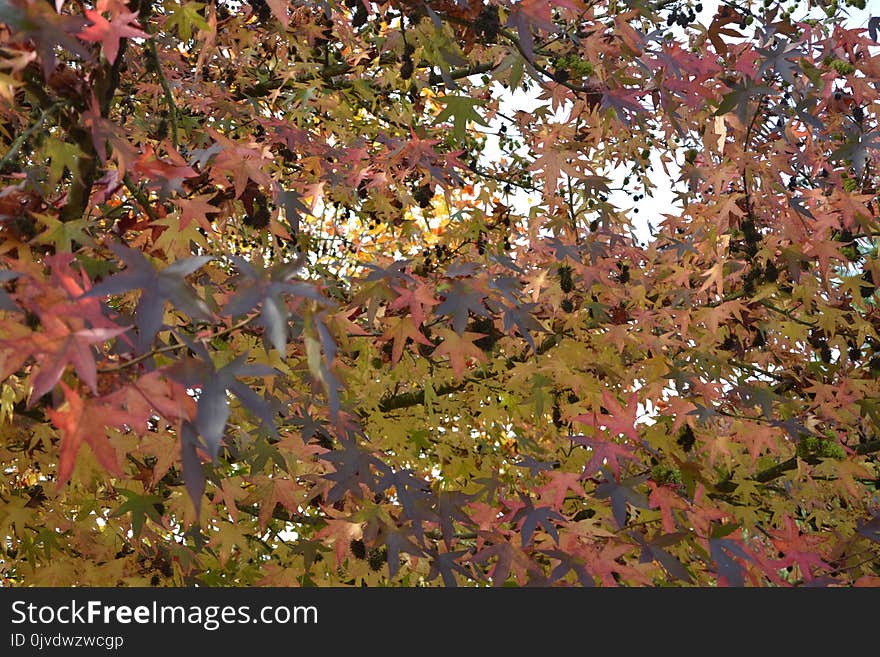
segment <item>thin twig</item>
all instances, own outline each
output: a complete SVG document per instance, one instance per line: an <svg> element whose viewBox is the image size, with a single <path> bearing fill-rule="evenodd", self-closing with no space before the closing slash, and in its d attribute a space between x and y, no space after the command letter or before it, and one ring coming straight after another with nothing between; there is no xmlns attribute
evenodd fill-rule
<svg viewBox="0 0 880 657"><path fill-rule="evenodd" d="M155 212L149 204L147 197L144 194L132 181L127 173L123 178L124 185L136 200L150 220L154 222L158 221L158 217Z"/></svg>
<svg viewBox="0 0 880 657"><path fill-rule="evenodd" d="M62 106L62 103L58 102L43 110L38 120L14 140L9 150L0 161L0 172L17 156L19 151L27 141L36 131L40 130L42 126L55 110Z"/></svg>
<svg viewBox="0 0 880 657"><path fill-rule="evenodd" d="M178 131L177 108L173 95L167 80L164 75L158 56L155 43L154 38L149 38L146 42L149 51L164 94L165 101L168 107L170 119L172 142L175 149L178 147Z"/></svg>
<svg viewBox="0 0 880 657"><path fill-rule="evenodd" d="M187 344L183 343L172 345L167 345L163 347L157 348L130 360L108 367L98 369L98 373L110 373L123 370L162 353L167 353L189 348ZM252 322L259 315L253 315L230 326L218 332L199 338L199 342L207 342L219 337L222 337L246 326Z"/></svg>

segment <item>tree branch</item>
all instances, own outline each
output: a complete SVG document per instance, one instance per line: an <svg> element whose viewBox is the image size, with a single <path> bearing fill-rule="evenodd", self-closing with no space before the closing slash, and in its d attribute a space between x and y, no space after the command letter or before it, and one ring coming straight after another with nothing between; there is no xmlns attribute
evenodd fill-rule
<svg viewBox="0 0 880 657"><path fill-rule="evenodd" d="M759 472L755 475L753 479L761 483L767 483L785 474L785 472L796 469L799 457L795 456ZM854 452L859 455L866 455L880 451L880 439L876 439L859 445L854 448Z"/></svg>
<svg viewBox="0 0 880 657"><path fill-rule="evenodd" d="M391 395L380 400L379 405L380 412L385 413L424 404L425 400L425 389L421 388L412 391ZM462 390L472 383L490 378L492 373L480 371L457 382L443 385L435 390L435 394L439 396L450 394ZM534 355L542 355L558 344L559 337L555 334L547 338L538 348ZM506 365L508 370L527 359L528 355L507 359Z"/></svg>

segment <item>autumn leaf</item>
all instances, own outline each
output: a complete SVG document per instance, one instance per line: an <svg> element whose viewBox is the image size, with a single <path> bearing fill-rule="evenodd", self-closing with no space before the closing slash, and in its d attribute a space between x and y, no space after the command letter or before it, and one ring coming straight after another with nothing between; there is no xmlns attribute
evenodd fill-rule
<svg viewBox="0 0 880 657"><path fill-rule="evenodd" d="M77 35L82 40L93 42L100 42L106 59L110 62L115 62L118 54L120 40L124 38L150 38L148 34L141 30L137 20L137 12L110 11L114 14L109 21L101 14L110 3L98 1L97 10L85 9L85 16L92 23Z"/></svg>
<svg viewBox="0 0 880 657"><path fill-rule="evenodd" d="M105 433L107 427L123 427L129 416L126 412L94 399L83 400L74 389L61 382L61 387L65 396L66 404L60 409L51 409L47 411L53 423L62 433L62 439L58 465L57 486L61 487L70 479L78 452L83 442L88 444L99 463L110 473L118 476L122 473L117 454Z"/></svg>
<svg viewBox="0 0 880 657"><path fill-rule="evenodd" d="M79 377L93 392L97 394L97 373L95 359L91 345L105 342L126 332L131 327L100 328L72 330L65 322L56 319L46 327L46 331L32 335L32 352L37 361L37 369L32 381L32 403L51 390L60 379L68 364L72 364Z"/></svg>
<svg viewBox="0 0 880 657"><path fill-rule="evenodd" d="M119 294L135 289L141 289L142 293L135 311L137 326L139 330L138 345L140 350L146 349L162 326L165 300L171 301L175 306L197 318L208 319L212 314L206 303L198 297L192 287L185 281L185 277L211 260L212 256L196 256L176 261L158 273L141 252L118 244L112 244L111 248L118 258L127 265L127 269L97 284L84 294L84 298L101 297L113 294Z"/></svg>
<svg viewBox="0 0 880 657"><path fill-rule="evenodd" d="M473 342L485 335L483 334L464 331L461 335L448 329L438 329L434 332L443 340L433 351L434 356L445 355L449 357L451 366L455 374L459 379L463 376L469 360L472 359L478 362L485 362L487 359L484 353Z"/></svg>
<svg viewBox="0 0 880 657"><path fill-rule="evenodd" d="M434 346L432 342L427 339L417 327L417 325L413 318L409 317L393 317L389 319L389 327L381 337L385 340L393 340L391 363L392 366L397 364L401 357L405 346L409 342L425 345L430 347Z"/></svg>

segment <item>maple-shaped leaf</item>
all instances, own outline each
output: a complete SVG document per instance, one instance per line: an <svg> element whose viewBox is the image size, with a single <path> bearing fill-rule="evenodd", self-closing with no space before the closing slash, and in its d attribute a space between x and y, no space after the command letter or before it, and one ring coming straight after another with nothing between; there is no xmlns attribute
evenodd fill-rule
<svg viewBox="0 0 880 657"><path fill-rule="evenodd" d="M403 317L392 317L388 318L389 325L382 337L383 340L393 340L391 362L393 366L397 364L402 355L404 347L409 341L427 346L434 346L422 333L417 327L416 323L412 317L405 316Z"/></svg>
<svg viewBox="0 0 880 657"><path fill-rule="evenodd" d="M107 9L108 2L99 0L96 10L85 9L85 16L92 24L81 31L77 36L84 41L95 42L100 42L106 59L110 62L115 62L119 49L120 39L133 37L140 38L150 38L150 35L141 30L137 20L138 16L137 12L118 11L108 21L101 12ZM112 12L117 10L115 4Z"/></svg>
<svg viewBox="0 0 880 657"><path fill-rule="evenodd" d="M630 530L629 534L641 547L640 563L645 563L656 560L670 576L693 584L693 578L683 564L675 557L663 549L664 546L681 541L685 534L667 534L649 541L642 533Z"/></svg>
<svg viewBox="0 0 880 657"><path fill-rule="evenodd" d="M728 584L737 587L744 586L744 567L732 558L734 556L745 561L753 561L752 557L747 553L739 543L722 535L714 536L709 540L710 554L718 574L725 578ZM725 528L721 530L720 535L729 530Z"/></svg>
<svg viewBox="0 0 880 657"><path fill-rule="evenodd" d="M171 10L166 19L164 25L165 30L176 29L177 32L184 41L188 41L192 38L193 32L193 27L197 30L208 30L209 26L204 16L201 15L200 10L204 7L203 3L191 1L183 3L176 3L172 5Z"/></svg>
<svg viewBox="0 0 880 657"><path fill-rule="evenodd" d="M120 244L111 244L110 248L118 258L126 264L127 269L97 284L85 294L86 298L120 294L135 289L143 290L135 311L136 324L139 330L137 348L142 351L147 349L162 326L165 301L169 301L176 307L196 319L211 320L212 312L205 302L197 296L194 290L184 278L212 260L212 256L196 256L176 261L161 271L156 270L141 251Z"/></svg>
<svg viewBox="0 0 880 657"><path fill-rule="evenodd" d="M481 106L485 101L464 96L448 95L435 99L446 106L435 119L434 124L445 122L451 118L453 122L453 135L457 141L463 141L469 120L484 126L489 125L476 110L475 106Z"/></svg>
<svg viewBox="0 0 880 657"><path fill-rule="evenodd" d="M439 315L449 315L452 319L452 326L459 335L463 333L469 318L469 313L484 317L489 317L483 302L484 295L474 289L462 280L454 279L450 287L445 294L445 298L435 311Z"/></svg>
<svg viewBox="0 0 880 657"><path fill-rule="evenodd" d="M409 309L412 320L416 327L421 326L426 316L426 309L430 308L440 303L435 297L432 287L420 282L416 282L412 287L405 287L392 284L391 287L399 296L389 304L389 310L395 311L405 307Z"/></svg>
<svg viewBox="0 0 880 657"><path fill-rule="evenodd" d="M709 26L708 33L708 37L710 41L719 55L726 55L727 51L727 46L721 35L728 36L738 39L743 38L740 33L725 26L731 23L739 23L742 19L742 15L733 10L717 12Z"/></svg>
<svg viewBox="0 0 880 657"><path fill-rule="evenodd" d="M475 340L485 337L486 334L466 332L460 335L454 331L440 328L435 331L444 341L434 349L433 356L449 355L451 368L458 378L463 377L469 358L482 362L486 362L487 358L481 349L474 344Z"/></svg>
<svg viewBox="0 0 880 657"><path fill-rule="evenodd" d="M48 80L56 68L59 51L75 54L88 62L93 60L93 55L74 37L87 23L82 17L75 17L54 11L48 3L19 0L4 0L0 5L0 22L34 41L42 67L44 77Z"/></svg>
<svg viewBox="0 0 880 657"><path fill-rule="evenodd" d="M588 479L597 473L607 464L616 477L620 476L620 460L628 460L639 462L639 457L635 455L631 448L625 445L621 445L611 440L601 437L591 437L579 435L570 437L572 441L590 449L592 453L590 459L584 467L581 479Z"/></svg>
<svg viewBox="0 0 880 657"><path fill-rule="evenodd" d="M577 8L576 4L570 0L557 0L553 2L546 0L522 0L513 5L508 17L507 25L516 29L519 42L523 52L527 59L529 64L533 64L534 54L534 37L532 33L533 28L546 32L553 32L559 29L553 22L551 9L559 6L571 9Z"/></svg>
<svg viewBox="0 0 880 657"><path fill-rule="evenodd" d="M775 44L772 50L758 48L757 52L765 58L758 72L758 77L762 78L767 71L773 70L786 82L793 85L795 81L795 76L801 73L801 68L797 62L803 55L801 48L797 45L777 36L773 39Z"/></svg>
<svg viewBox="0 0 880 657"><path fill-rule="evenodd" d="M302 201L302 195L295 190L290 190L280 189L277 193L275 202L284 209L284 214L291 231L294 235L298 234L302 217L308 216L311 212L310 208L305 205Z"/></svg>
<svg viewBox="0 0 880 657"><path fill-rule="evenodd" d="M220 369L216 369L204 346L183 338L193 352L199 355L198 359L189 358L174 364L167 372L170 376L189 388L200 388L194 425L204 440L205 449L211 459L216 459L223 437L227 420L230 413L228 392L234 394L244 406L262 420L265 428L275 434L275 426L272 409L267 402L246 385L238 380L239 377L256 376L271 376L276 371L268 366L246 362L247 353L242 354Z"/></svg>
<svg viewBox="0 0 880 657"><path fill-rule="evenodd" d="M269 7L272 13L281 24L284 29L287 29L290 18L288 12L288 7L289 3L285 0L266 0L266 3Z"/></svg>
<svg viewBox="0 0 880 657"><path fill-rule="evenodd" d="M539 525L559 544L559 535L554 521L564 522L565 518L553 508L546 506L535 507L530 499L523 497L521 507L516 511L511 519L512 522L522 521L520 526L521 544L524 549L531 541L532 535Z"/></svg>
<svg viewBox="0 0 880 657"><path fill-rule="evenodd" d="M857 133L850 137L845 144L831 153L829 159L833 161L849 161L855 171L856 175L860 177L865 169L866 165L870 160L870 152L880 150L880 131L876 130L863 133Z"/></svg>
<svg viewBox="0 0 880 657"><path fill-rule="evenodd" d="M747 123L747 115L749 111L750 103L753 98L777 93L771 87L755 85L753 81L747 78L744 82L735 84L730 87L730 91L724 95L715 113L716 116L721 116L730 112L734 111L738 119L743 123Z"/></svg>
<svg viewBox="0 0 880 657"><path fill-rule="evenodd" d="M501 536L491 533L492 543L471 557L470 561L477 563L485 562L492 558L497 558L496 562L488 572L494 586L503 586L513 570L518 581L524 582L528 574L536 575L539 579L543 579L543 575L536 564L530 560L523 550Z"/></svg>
<svg viewBox="0 0 880 657"><path fill-rule="evenodd" d="M876 543L880 543L880 513L867 522L860 522L857 529L858 533Z"/></svg>
<svg viewBox="0 0 880 657"><path fill-rule="evenodd" d="M112 512L112 516L116 517L131 513L132 532L135 537L139 536L148 517L158 525L163 526L162 512L160 510L164 504L164 499L156 495L148 494L142 494L129 490L119 488L115 490L127 499L119 507Z"/></svg>
<svg viewBox="0 0 880 657"><path fill-rule="evenodd" d="M539 305L535 303L529 303L520 305L504 307L503 314L503 331L509 334L515 327L530 346L533 352L537 350L531 331L543 331L544 329L534 317L532 313Z"/></svg>
<svg viewBox="0 0 880 657"><path fill-rule="evenodd" d="M585 497L586 493L580 483L581 478L577 472L568 472L560 470L551 470L547 475L549 482L544 486L539 489L542 501L549 496L552 508L561 508L569 491L581 497Z"/></svg>
<svg viewBox="0 0 880 657"><path fill-rule="evenodd" d="M207 215L212 214L216 214L220 211L218 207L208 202L209 199L213 198L214 194L206 194L185 198L175 198L174 202L178 207L180 212L179 217L181 231L185 230L191 222L195 222L198 227L210 234L213 230Z"/></svg>
<svg viewBox="0 0 880 657"><path fill-rule="evenodd" d="M422 543L424 538L423 522L437 523L438 518L433 509L434 505L434 496L424 479L415 476L410 469L396 469L386 472L379 480L379 490L393 490L402 510L400 517L401 522L412 522L412 532Z"/></svg>
<svg viewBox="0 0 880 657"><path fill-rule="evenodd" d="M772 544L782 555L778 564L782 568L796 564L800 569L802 577L808 582L815 577L813 568L828 569L832 568L821 557L818 552L819 546L827 540L823 535L810 535L799 529L794 519L790 516L785 515L782 529L770 531Z"/></svg>
<svg viewBox="0 0 880 657"><path fill-rule="evenodd" d="M105 342L125 332L131 327L97 328L74 330L65 322L58 318L48 316L44 321L44 331L32 334L31 338L30 351L37 359L37 370L32 380L31 404L51 390L60 379L68 364L72 364L78 376L97 395L97 375L95 359L90 345Z"/></svg>
<svg viewBox="0 0 880 657"><path fill-rule="evenodd" d="M576 575L581 586L587 588L591 588L595 586L595 581L593 576L588 570L580 557L573 555L569 551L560 549L554 549L550 550L540 550L541 554L544 554L551 558L560 561L550 573L548 585L564 577L569 571L573 571Z"/></svg>
<svg viewBox="0 0 880 657"><path fill-rule="evenodd" d="M638 393L633 390L625 407L618 401L616 397L607 390L602 390L603 405L607 413L592 413L575 416L573 420L593 427L599 431L602 426L611 437L625 436L631 440L638 442L639 438L638 431L636 427L638 408Z"/></svg>
<svg viewBox="0 0 880 657"><path fill-rule="evenodd" d="M362 486L366 486L367 490L375 490L378 485L379 476L390 473L390 468L368 450L362 448L353 441L345 440L342 444L341 448L335 449L319 457L329 462L333 465L335 471L323 476L335 484L326 494L326 500L328 504L332 504L341 499L349 492L358 499L363 496Z"/></svg>
<svg viewBox="0 0 880 657"><path fill-rule="evenodd" d="M448 552L443 552L428 550L426 553L431 560L431 567L427 577L428 582L436 579L438 575L441 576L444 586L451 588L458 586L458 582L455 577L455 573L457 573L466 579L471 579L471 574L458 562L464 555L468 554L468 550L460 550Z"/></svg>
<svg viewBox="0 0 880 657"><path fill-rule="evenodd" d="M669 486L663 485L658 485L652 481L647 482L652 490L648 500L651 508L659 508L661 512L662 526L664 531L668 533L674 533L677 529L673 514L673 509L686 509L689 507L688 503Z"/></svg>
<svg viewBox="0 0 880 657"><path fill-rule="evenodd" d="M334 546L337 566L341 566L347 557L352 540L360 539L363 532L361 523L348 518L339 518L331 517L325 519L325 526L320 529L315 535L316 538L324 539L325 546L328 543Z"/></svg>
<svg viewBox="0 0 880 657"><path fill-rule="evenodd" d="M868 27L869 35L870 39L876 42L878 41L878 30L880 30L880 17L875 17L871 16L868 21Z"/></svg>
<svg viewBox="0 0 880 657"><path fill-rule="evenodd" d="M642 484L647 478L646 474L618 481L603 468L602 471L605 477L604 481L596 487L595 495L600 499L610 498L613 516L618 527L622 528L626 525L627 513L627 504L640 508L648 508L648 501L643 494L635 490L635 486Z"/></svg>
<svg viewBox="0 0 880 657"><path fill-rule="evenodd" d="M122 472L116 452L105 433L105 428L113 426L120 427L124 426L129 417L128 413L96 399L83 400L75 390L60 382L66 401L66 406L59 409L46 409L52 423L61 431L62 436L58 467L57 484L59 488L68 481L73 471L77 454L83 442L88 444L99 463L110 473L119 476Z"/></svg>
<svg viewBox="0 0 880 657"><path fill-rule="evenodd" d="M181 156L173 150L169 150L170 162L160 159L152 146L147 145L140 156L133 164L131 168L132 172L138 175L139 179L146 178L149 182L147 186L159 190L162 196L166 196L172 192L183 192L182 183L184 179L196 177L198 173L185 162Z"/></svg>
<svg viewBox="0 0 880 657"><path fill-rule="evenodd" d="M385 542L387 553L387 560L389 568L389 574L391 578L395 577L400 567L400 553L402 552L413 555L417 557L424 555L424 551L416 544L406 532L391 528L387 533L385 537Z"/></svg>
<svg viewBox="0 0 880 657"><path fill-rule="evenodd" d="M293 478L276 476L272 479L267 492L263 493L260 505L260 512L258 517L261 528L265 529L279 504L292 518L296 515L304 500L301 487Z"/></svg>
<svg viewBox="0 0 880 657"><path fill-rule="evenodd" d="M468 526L472 526L473 522L463 511L466 505L473 500L474 496L457 491L448 491L442 490L437 493L436 499L437 511L444 540L447 546L451 545L455 535L453 522L457 521Z"/></svg>
<svg viewBox="0 0 880 657"><path fill-rule="evenodd" d="M329 302L312 283L294 282L290 280L301 267L300 259L290 263L280 263L271 269L265 270L238 256L230 256L241 274L233 280L235 291L224 310L232 316L244 315L261 303L259 323L264 329L267 342L281 354L285 356L288 334L289 310L283 296L284 292L323 303Z"/></svg>

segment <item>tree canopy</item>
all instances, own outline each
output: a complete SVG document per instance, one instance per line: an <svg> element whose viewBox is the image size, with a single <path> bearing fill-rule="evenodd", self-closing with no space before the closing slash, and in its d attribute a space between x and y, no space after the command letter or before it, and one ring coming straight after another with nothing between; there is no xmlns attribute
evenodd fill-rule
<svg viewBox="0 0 880 657"><path fill-rule="evenodd" d="M880 335L878 234L880 19L845 27L842 1L723 0L716 8L684 0L297 0L293 1L9 0L0 3L0 576L4 585L711 586L880 585Z"/></svg>

